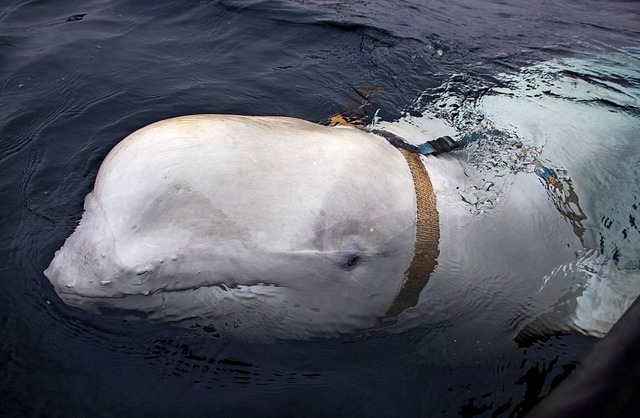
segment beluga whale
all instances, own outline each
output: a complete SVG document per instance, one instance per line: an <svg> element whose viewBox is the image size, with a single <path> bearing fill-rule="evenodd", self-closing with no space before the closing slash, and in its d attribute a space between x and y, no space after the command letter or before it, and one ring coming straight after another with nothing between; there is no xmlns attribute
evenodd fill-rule
<svg viewBox="0 0 640 418"><path fill-rule="evenodd" d="M403 322L412 323L429 313L430 306L444 306L453 313L468 310L472 316L488 315L490 323L510 328L523 306L532 306L527 295L536 293L544 281L564 271L558 267L576 263L576 255L589 241L579 200L570 183L563 182L554 170L532 160L532 170L518 174L496 194L494 182L470 174L454 142L446 135L418 145L402 139L411 136L410 125L401 120L365 129L348 125L326 126L294 118L206 114L175 117L143 127L116 144L99 167L93 190L85 198L83 217L44 272L61 299L69 305L98 312L136 312L137 317L195 327L250 340L300 339L342 335ZM506 273L518 283L520 299L504 289ZM528 153L519 146L510 145L517 158Z"/></svg>
<svg viewBox="0 0 640 418"><path fill-rule="evenodd" d="M111 150L100 166L93 191L86 196L84 213L77 228L56 254L45 274L63 301L70 305L98 311L105 308L139 311L151 319L200 324L247 336L266 335L270 338L302 338L318 335L334 335L371 327L415 304L438 257L439 223L435 197L427 174L418 156L399 150L382 137L350 126L329 127L293 118L219 115L190 115L157 122L132 133Z"/></svg>

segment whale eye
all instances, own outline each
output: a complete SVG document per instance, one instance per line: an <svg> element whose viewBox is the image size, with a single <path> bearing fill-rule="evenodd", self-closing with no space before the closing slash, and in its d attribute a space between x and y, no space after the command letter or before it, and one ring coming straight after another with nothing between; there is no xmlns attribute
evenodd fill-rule
<svg viewBox="0 0 640 418"><path fill-rule="evenodd" d="M351 270L357 266L360 261L360 256L356 254L351 254L346 257L345 258L344 264L342 266L343 269L347 270Z"/></svg>
<svg viewBox="0 0 640 418"><path fill-rule="evenodd" d="M342 269L349 271L353 269L359 265L362 260L362 254L361 249L354 245L349 245L342 248L339 252L340 259L339 264Z"/></svg>

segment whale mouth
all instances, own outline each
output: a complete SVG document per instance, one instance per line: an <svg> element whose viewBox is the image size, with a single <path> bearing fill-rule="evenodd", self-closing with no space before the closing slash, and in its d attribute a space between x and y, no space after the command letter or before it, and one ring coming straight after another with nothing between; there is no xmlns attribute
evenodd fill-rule
<svg viewBox="0 0 640 418"><path fill-rule="evenodd" d="M273 283L266 283L261 281L256 283L240 283L226 284L225 282L210 284L198 285L189 287L173 288L167 289L168 285L163 286L154 290L131 293L119 292L109 295L100 295L84 294L81 292L75 292L56 288L56 293L64 300L76 298L79 299L98 300L121 299L136 297L151 297L157 295L195 292L208 289L219 289L222 291L230 291L245 290L251 288L277 288L284 287ZM68 287L64 289L73 289L73 287Z"/></svg>
<svg viewBox="0 0 640 418"><path fill-rule="evenodd" d="M251 300L260 302L264 297L281 295L284 287L273 284L258 283L250 284L234 284L217 283L213 284L176 289L160 288L150 292L128 293L116 293L109 295L85 295L76 292L62 291L57 292L61 300L67 305L87 310L100 315L115 316L122 316L129 319L146 318L168 322L179 322L192 318L201 318L214 316L221 314L220 309L236 311L244 310L243 305ZM217 301L212 304L212 300Z"/></svg>

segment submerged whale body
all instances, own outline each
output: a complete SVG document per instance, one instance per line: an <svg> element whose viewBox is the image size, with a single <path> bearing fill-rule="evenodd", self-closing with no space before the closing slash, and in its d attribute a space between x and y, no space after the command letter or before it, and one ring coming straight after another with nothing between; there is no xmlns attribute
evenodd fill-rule
<svg viewBox="0 0 640 418"><path fill-rule="evenodd" d="M399 293L415 252L417 200L412 173L403 155L383 138L351 127L327 127L292 118L197 115L166 120L144 127L124 139L107 155L98 172L94 189L85 199L85 210L80 224L57 253L45 273L62 299L70 305L97 310L106 307L140 311L152 319L192 322L251 335L265 333L274 338L342 333L376 325L385 316Z"/></svg>

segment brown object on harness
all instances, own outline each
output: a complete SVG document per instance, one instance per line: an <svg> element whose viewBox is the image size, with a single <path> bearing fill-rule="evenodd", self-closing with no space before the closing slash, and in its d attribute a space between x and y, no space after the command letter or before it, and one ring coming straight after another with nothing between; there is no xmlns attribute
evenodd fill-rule
<svg viewBox="0 0 640 418"><path fill-rule="evenodd" d="M414 245L414 255L409 268L405 271L402 287L384 317L394 317L406 309L417 304L420 293L427 283L430 275L437 264L439 237L439 217L436 205L436 199L431 182L418 154L411 153L403 149L398 149L407 161L413 178L417 202L416 241Z"/></svg>

